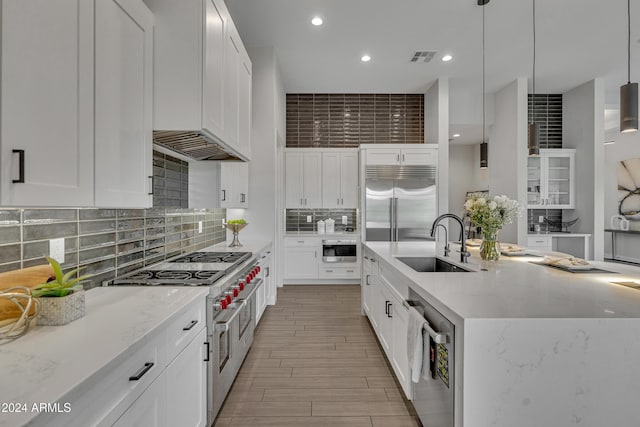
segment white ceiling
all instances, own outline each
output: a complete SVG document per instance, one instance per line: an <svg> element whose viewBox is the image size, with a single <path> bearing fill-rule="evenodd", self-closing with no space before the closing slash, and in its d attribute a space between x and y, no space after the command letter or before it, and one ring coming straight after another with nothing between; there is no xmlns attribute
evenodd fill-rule
<svg viewBox="0 0 640 427"><path fill-rule="evenodd" d="M452 131L456 125L481 135L478 125L482 120L482 39L482 8L472 0L226 0L245 45L253 47L273 47L276 52L286 91L290 93L422 93L439 77L449 77ZM626 0L536 0L537 54L536 93L563 93L597 76L605 79L607 105L617 105L619 85L626 83ZM486 93L493 93L518 77L529 77L531 90L532 54L532 0L493 0L485 7L486 27ZM640 81L640 3L632 4L632 38L632 81ZM436 50L438 54L431 63L408 63L415 50ZM322 17L324 25L315 28L309 21L316 15ZM454 55L452 62L444 63L439 60L445 52ZM359 58L365 53L371 55L372 61L363 64Z"/></svg>

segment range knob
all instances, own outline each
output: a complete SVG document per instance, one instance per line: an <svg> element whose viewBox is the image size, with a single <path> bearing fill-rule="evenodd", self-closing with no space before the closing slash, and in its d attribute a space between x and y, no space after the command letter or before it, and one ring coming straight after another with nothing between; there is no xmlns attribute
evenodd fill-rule
<svg viewBox="0 0 640 427"><path fill-rule="evenodd" d="M252 278L252 277L250 274L246 276L245 280L246 284L249 284L251 282Z"/></svg>
<svg viewBox="0 0 640 427"><path fill-rule="evenodd" d="M233 290L228 290L223 294L225 294L225 298L228 304L232 304L231 303L233 299L233 294L234 294Z"/></svg>
<svg viewBox="0 0 640 427"><path fill-rule="evenodd" d="M239 286L240 291L243 291L245 287L245 285L244 281L240 280L238 283L238 288Z"/></svg>
<svg viewBox="0 0 640 427"><path fill-rule="evenodd" d="M257 273L260 273L261 269L261 267L259 266L256 267Z"/></svg>
<svg viewBox="0 0 640 427"><path fill-rule="evenodd" d="M233 298L238 297L240 290L241 290L239 285L236 285L232 287L233 293Z"/></svg>
<svg viewBox="0 0 640 427"><path fill-rule="evenodd" d="M213 304L214 310L218 311L225 310L227 307L227 303L226 299L221 299Z"/></svg>

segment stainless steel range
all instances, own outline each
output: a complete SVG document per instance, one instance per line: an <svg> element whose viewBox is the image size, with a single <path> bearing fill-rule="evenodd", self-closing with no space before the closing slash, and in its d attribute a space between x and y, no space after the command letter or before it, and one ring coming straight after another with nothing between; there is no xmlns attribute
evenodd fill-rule
<svg viewBox="0 0 640 427"><path fill-rule="evenodd" d="M250 252L210 252L202 251L183 255L116 278L107 285L152 286L210 286L210 292L207 298L207 331L209 346L207 374L208 400L208 425L212 425L253 341L253 336L256 325L256 292L262 284L262 278L258 276L260 272L260 268ZM244 268L237 270L245 262ZM233 275L227 280L229 274Z"/></svg>

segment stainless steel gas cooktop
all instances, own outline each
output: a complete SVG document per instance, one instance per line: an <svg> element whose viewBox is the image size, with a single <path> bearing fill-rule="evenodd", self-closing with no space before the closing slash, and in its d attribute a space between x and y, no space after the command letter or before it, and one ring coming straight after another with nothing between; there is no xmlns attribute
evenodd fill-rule
<svg viewBox="0 0 640 427"><path fill-rule="evenodd" d="M201 286L207 286L213 284L246 260L251 257L251 252L194 252L126 274L111 281L108 285L145 285L149 286L170 285Z"/></svg>

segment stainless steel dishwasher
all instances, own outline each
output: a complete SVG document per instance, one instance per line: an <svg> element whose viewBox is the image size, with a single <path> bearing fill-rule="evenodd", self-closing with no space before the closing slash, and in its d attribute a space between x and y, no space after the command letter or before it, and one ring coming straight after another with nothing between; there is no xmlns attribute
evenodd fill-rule
<svg viewBox="0 0 640 427"><path fill-rule="evenodd" d="M437 310L418 295L414 291L410 290L408 306L422 313L429 326L423 329L423 367L419 382L413 384L413 405L424 427L454 427L454 411L455 377L454 367L455 357L455 329L453 324Z"/></svg>

